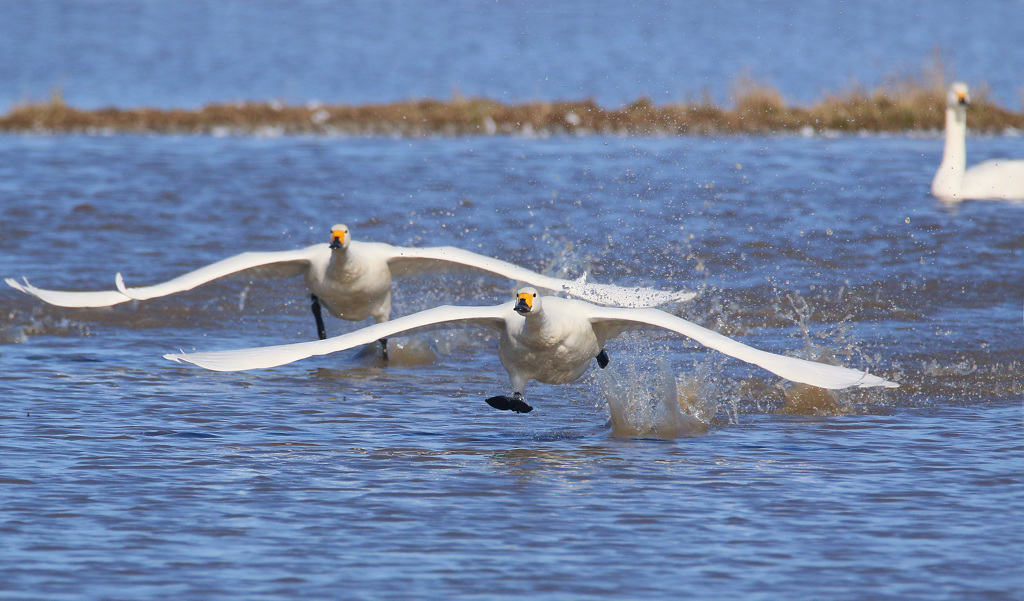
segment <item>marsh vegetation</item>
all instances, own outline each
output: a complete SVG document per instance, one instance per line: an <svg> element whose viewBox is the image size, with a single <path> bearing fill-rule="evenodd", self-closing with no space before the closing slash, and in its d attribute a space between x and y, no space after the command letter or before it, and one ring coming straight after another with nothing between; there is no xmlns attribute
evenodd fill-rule
<svg viewBox="0 0 1024 601"><path fill-rule="evenodd" d="M707 92L688 102L658 105L645 96L618 108L602 107L592 100L542 101L508 104L484 98L468 98L456 93L449 100L427 99L360 105L310 103L303 105L256 101L210 104L197 109L125 108L78 109L66 103L58 90L47 101L21 103L0 118L0 131L20 132L139 133L237 135L288 134L364 135L409 137L487 135L689 135L798 133L939 131L943 127L946 81L935 76L908 78L869 89L856 86L842 92L826 94L818 101L806 106L790 105L776 88L743 77L734 87L727 104L717 103ZM986 85L972 86L972 104L968 125L974 132L995 133L1024 130L1024 100L1021 108L1013 111L990 100Z"/></svg>

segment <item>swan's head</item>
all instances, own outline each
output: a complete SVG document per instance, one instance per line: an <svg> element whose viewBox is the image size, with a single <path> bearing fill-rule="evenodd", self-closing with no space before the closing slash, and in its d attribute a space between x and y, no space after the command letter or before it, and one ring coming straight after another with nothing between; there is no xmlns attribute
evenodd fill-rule
<svg viewBox="0 0 1024 601"><path fill-rule="evenodd" d="M955 82L950 88L947 98L947 106L954 108L960 106L968 106L970 101L969 94L969 89L966 83L960 82Z"/></svg>
<svg viewBox="0 0 1024 601"><path fill-rule="evenodd" d="M531 287L524 287L519 290L517 294L517 299L514 310L521 315L525 316L532 313L538 313L541 309L541 301L540 296L536 289Z"/></svg>
<svg viewBox="0 0 1024 601"><path fill-rule="evenodd" d="M347 249L351 240L350 232L348 226L341 224L335 224L331 229L331 236L330 249Z"/></svg>

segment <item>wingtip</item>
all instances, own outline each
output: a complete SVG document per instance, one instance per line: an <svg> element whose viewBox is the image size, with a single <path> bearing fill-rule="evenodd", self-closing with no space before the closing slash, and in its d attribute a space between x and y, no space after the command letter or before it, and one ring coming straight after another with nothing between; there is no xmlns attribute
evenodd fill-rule
<svg viewBox="0 0 1024 601"><path fill-rule="evenodd" d="M178 353L168 353L163 355L163 358L173 362L180 363L187 362L186 355L180 349Z"/></svg>
<svg viewBox="0 0 1024 601"><path fill-rule="evenodd" d="M900 388L898 383L873 375L866 371L864 371L860 381L856 386L862 388L880 387L890 389Z"/></svg>
<svg viewBox="0 0 1024 601"><path fill-rule="evenodd" d="M22 278L24 284L18 281L14 278L5 278L5 282L11 287L15 289L25 293L29 293L28 288L30 285L27 278Z"/></svg>

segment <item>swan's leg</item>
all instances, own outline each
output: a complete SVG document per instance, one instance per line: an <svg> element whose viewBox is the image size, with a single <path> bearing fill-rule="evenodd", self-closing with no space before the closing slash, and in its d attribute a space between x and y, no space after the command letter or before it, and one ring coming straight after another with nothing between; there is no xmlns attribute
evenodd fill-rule
<svg viewBox="0 0 1024 601"><path fill-rule="evenodd" d="M387 322L390 318L391 302L390 290L389 289L383 302L376 308L372 314L373 319L376 324ZM385 362L389 360L387 338L378 339L382 347L382 357Z"/></svg>
<svg viewBox="0 0 1024 601"><path fill-rule="evenodd" d="M311 308L316 321L317 328L319 339L326 339L326 331L322 316L321 307L318 297L314 294L311 294L311 302L312 300Z"/></svg>
<svg viewBox="0 0 1024 601"><path fill-rule="evenodd" d="M608 355L603 348L597 356L596 355L596 360L600 368L602 369L606 368L610 360Z"/></svg>
<svg viewBox="0 0 1024 601"><path fill-rule="evenodd" d="M521 392L515 391L512 396L504 395L495 396L485 399L490 406L500 410L512 411L518 413L528 413L534 408L525 402L524 396Z"/></svg>

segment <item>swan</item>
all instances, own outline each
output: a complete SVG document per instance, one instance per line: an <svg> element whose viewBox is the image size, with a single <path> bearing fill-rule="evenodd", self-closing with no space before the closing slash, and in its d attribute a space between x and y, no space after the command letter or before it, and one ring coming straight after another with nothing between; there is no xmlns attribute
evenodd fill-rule
<svg viewBox="0 0 1024 601"><path fill-rule="evenodd" d="M966 170L966 110L969 104L969 88L965 83L957 82L950 87L946 100L945 142L942 161L932 181L931 190L934 196L945 201L958 201L976 199L1024 200L1024 160L995 159L982 162Z"/></svg>
<svg viewBox="0 0 1024 601"><path fill-rule="evenodd" d="M627 330L654 327L666 329L688 337L710 348L760 367L789 380L829 389L877 387L897 388L898 384L861 371L769 353L749 346L658 309L599 306L582 300L541 296L534 287L525 287L518 291L515 301L493 306L441 306L324 340L230 351L164 354L168 360L193 364L213 371L235 371L274 367L310 357L340 351L395 335L468 324L489 328L499 333L498 356L511 381L512 394L492 396L485 401L494 408L522 413L532 411L523 394L529 379L549 384L567 384L581 377L595 358L602 369L610 360L604 348L606 341Z"/></svg>
<svg viewBox="0 0 1024 601"><path fill-rule="evenodd" d="M343 223L331 227L331 241L296 250L271 252L246 252L209 265L162 283L143 287L127 287L120 272L114 277L117 290L76 292L48 290L9 278L5 280L8 285L51 304L66 307L106 307L133 300L146 300L189 290L216 279L243 271L257 269L258 275L282 277L303 275L312 300L311 306L320 339L327 338L320 305L332 315L343 320L361 321L371 316L378 324L391 318L391 278L433 272L468 272L487 273L601 303L646 307L689 300L696 295L692 292L668 292L642 287L626 287L586 282L586 274L576 280L565 280L546 276L506 262L453 247L435 247L413 248L353 240L350 229ZM386 339L381 339L385 358L387 354Z"/></svg>

